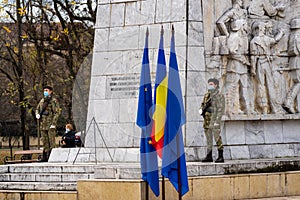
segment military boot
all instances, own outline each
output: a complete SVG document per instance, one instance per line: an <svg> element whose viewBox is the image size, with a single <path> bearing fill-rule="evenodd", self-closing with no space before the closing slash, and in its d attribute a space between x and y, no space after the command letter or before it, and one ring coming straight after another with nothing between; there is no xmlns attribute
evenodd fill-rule
<svg viewBox="0 0 300 200"><path fill-rule="evenodd" d="M204 162L213 162L212 154L212 150L211 150L207 153L206 157L201 161Z"/></svg>
<svg viewBox="0 0 300 200"><path fill-rule="evenodd" d="M215 162L216 163L224 163L223 150L218 150L218 157Z"/></svg>

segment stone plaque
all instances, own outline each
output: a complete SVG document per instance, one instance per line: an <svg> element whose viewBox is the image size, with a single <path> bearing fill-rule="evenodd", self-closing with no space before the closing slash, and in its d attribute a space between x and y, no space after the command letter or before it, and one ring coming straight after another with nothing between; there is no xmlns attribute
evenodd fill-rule
<svg viewBox="0 0 300 200"><path fill-rule="evenodd" d="M106 94L106 98L120 98L137 97L139 89L139 76L135 74L130 74L132 75L122 75L108 76L107 79L106 86L107 90Z"/></svg>

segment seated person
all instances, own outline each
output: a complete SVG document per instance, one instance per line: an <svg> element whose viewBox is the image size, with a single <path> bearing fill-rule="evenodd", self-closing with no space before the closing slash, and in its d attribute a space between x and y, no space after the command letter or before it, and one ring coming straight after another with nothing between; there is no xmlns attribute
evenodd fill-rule
<svg viewBox="0 0 300 200"><path fill-rule="evenodd" d="M62 136L62 141L61 139L62 147L64 148L68 148L75 147L75 133L76 133L74 129L73 128L72 124L66 124L66 130L64 134Z"/></svg>

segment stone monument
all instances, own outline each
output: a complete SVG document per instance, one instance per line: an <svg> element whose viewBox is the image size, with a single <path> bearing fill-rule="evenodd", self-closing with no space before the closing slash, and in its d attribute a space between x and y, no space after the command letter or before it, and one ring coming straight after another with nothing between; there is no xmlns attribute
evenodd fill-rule
<svg viewBox="0 0 300 200"><path fill-rule="evenodd" d="M164 27L165 49L167 64L169 55L171 26L175 27L176 49L186 115L186 123L183 129L186 157L187 161L198 161L206 156L204 131L202 127L203 119L198 113L201 101L207 89L207 79L214 77L219 79L226 99L226 113L223 117L222 134L225 159L246 159L300 156L300 116L299 79L300 64L299 60L300 0L225 0L221 2L213 0L191 0L185 1L163 0L110 0L99 0L95 30L95 36L87 121L87 129L84 148L70 150L66 162L139 162L140 129L135 124L137 107L140 70L146 29L149 28L149 46L152 81L154 82L161 26Z"/></svg>

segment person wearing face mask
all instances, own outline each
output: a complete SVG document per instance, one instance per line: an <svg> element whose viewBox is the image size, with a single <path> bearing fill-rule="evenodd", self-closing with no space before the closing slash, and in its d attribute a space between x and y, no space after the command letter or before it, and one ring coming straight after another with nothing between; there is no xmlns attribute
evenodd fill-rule
<svg viewBox="0 0 300 200"><path fill-rule="evenodd" d="M221 129L221 118L224 113L225 109L225 100L224 95L220 93L219 88L219 82L216 78L212 78L208 80L208 90L204 97L200 107L199 112L204 118L203 126L205 134L207 141L207 155L202 162L213 162L212 153L213 141L213 137L217 145L218 153L218 157L215 161L216 163L220 163L224 162L223 151L223 147L222 140L220 135Z"/></svg>
<svg viewBox="0 0 300 200"><path fill-rule="evenodd" d="M55 137L56 133L56 129L58 118L61 112L61 109L57 100L53 95L53 88L50 86L45 86L44 88L43 86L44 97L42 98L37 106L36 111L36 118L38 121L43 144L43 157L41 161L43 162L47 162L51 152L52 148L56 148Z"/></svg>
<svg viewBox="0 0 300 200"><path fill-rule="evenodd" d="M61 143L63 148L70 148L75 147L75 130L73 128L72 124L66 124L66 130L62 137Z"/></svg>

